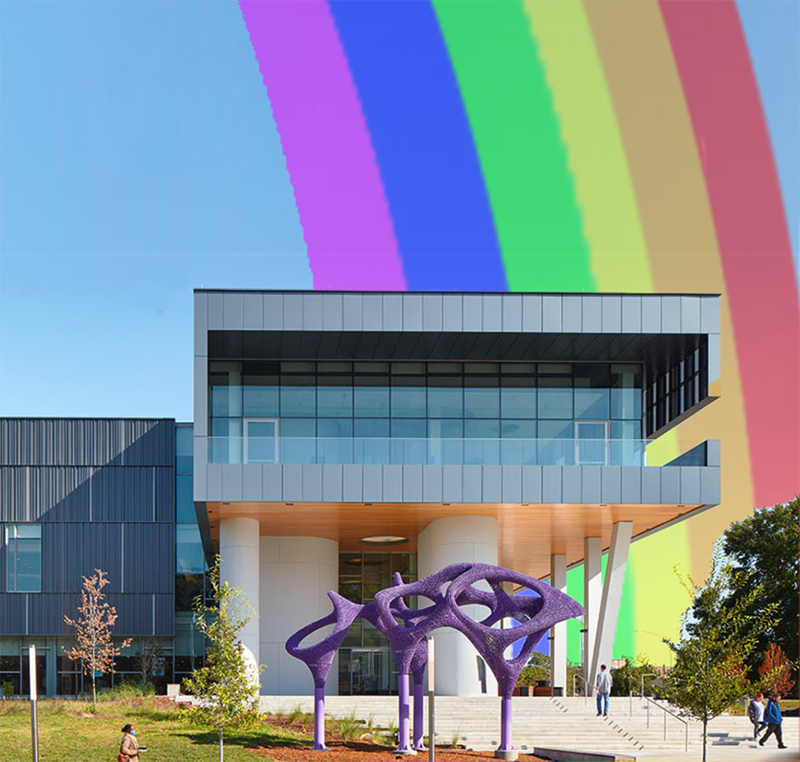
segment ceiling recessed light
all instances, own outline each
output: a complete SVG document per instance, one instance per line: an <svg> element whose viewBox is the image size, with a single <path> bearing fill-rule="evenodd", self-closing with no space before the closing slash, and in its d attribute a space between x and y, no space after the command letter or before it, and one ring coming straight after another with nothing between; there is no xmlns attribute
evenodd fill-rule
<svg viewBox="0 0 800 762"><path fill-rule="evenodd" d="M294 504L295 503L290 503L288 502L284 504L287 506L293 506Z"/></svg>
<svg viewBox="0 0 800 762"><path fill-rule="evenodd" d="M361 543L367 545L379 546L400 545L408 542L408 538L402 536L386 535L379 535L377 536L365 537L360 540Z"/></svg>
<svg viewBox="0 0 800 762"><path fill-rule="evenodd" d="M599 507L607 507L607 504L599 504Z"/></svg>

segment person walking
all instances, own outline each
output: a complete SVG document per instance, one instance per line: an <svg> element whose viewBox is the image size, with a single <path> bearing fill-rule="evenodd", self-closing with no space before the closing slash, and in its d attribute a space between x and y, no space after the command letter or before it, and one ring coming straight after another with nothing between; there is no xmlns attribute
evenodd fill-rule
<svg viewBox="0 0 800 762"><path fill-rule="evenodd" d="M607 670L607 666L603 663L600 668L600 672L597 674L595 684L596 696L597 716L608 716L609 696L613 681L611 674Z"/></svg>
<svg viewBox="0 0 800 762"><path fill-rule="evenodd" d="M136 732L134 726L130 724L126 724L122 729L123 736L118 757L118 762L140 762L140 747L136 738Z"/></svg>
<svg viewBox="0 0 800 762"><path fill-rule="evenodd" d="M778 743L778 748L783 749L788 748L783 744L782 731L782 717L779 706L781 694L777 693L769 697L769 701L764 714L764 718L767 724L767 731L762 739L758 742L759 746L763 746L769 737L774 734Z"/></svg>
<svg viewBox="0 0 800 762"><path fill-rule="evenodd" d="M759 692L749 701L747 713L749 718L754 727L754 733L753 740L756 741L760 732L768 726L764 719L765 708L763 702L763 693Z"/></svg>

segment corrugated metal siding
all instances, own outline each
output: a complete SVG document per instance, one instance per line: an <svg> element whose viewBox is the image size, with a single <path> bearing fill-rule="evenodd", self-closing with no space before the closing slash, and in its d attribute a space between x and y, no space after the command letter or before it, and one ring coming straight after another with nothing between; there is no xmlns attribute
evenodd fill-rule
<svg viewBox="0 0 800 762"><path fill-rule="evenodd" d="M0 593L0 635L20 635L25 634L25 595Z"/></svg>
<svg viewBox="0 0 800 762"><path fill-rule="evenodd" d="M0 467L0 520L10 521L84 521L89 519L90 504L89 481L93 469L85 467L7 467Z"/></svg>
<svg viewBox="0 0 800 762"><path fill-rule="evenodd" d="M111 465L150 466L172 466L174 462L174 421L161 419L146 420L110 419L13 419L0 419L0 465L32 465L96 466Z"/></svg>
<svg viewBox="0 0 800 762"><path fill-rule="evenodd" d="M148 592L169 595L174 594L175 546L175 524L126 524L124 530L124 592Z"/></svg>
<svg viewBox="0 0 800 762"><path fill-rule="evenodd" d="M97 567L106 572L110 582L106 592L120 592L122 582L121 569L122 525L114 523L60 523L42 525L42 593L70 593L79 591L82 584L82 575L90 576Z"/></svg>
<svg viewBox="0 0 800 762"><path fill-rule="evenodd" d="M145 467L108 467L97 470L92 480L92 516L94 521L152 521L156 520L157 478L154 483L154 469ZM174 474L174 469L163 469L168 472L167 477Z"/></svg>

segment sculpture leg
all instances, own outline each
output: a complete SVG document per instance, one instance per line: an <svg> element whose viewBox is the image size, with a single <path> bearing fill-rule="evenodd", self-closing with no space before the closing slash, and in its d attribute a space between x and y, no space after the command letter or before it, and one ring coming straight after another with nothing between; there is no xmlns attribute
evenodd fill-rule
<svg viewBox="0 0 800 762"><path fill-rule="evenodd" d="M512 700L510 696L503 696L501 700L501 742L499 747L495 753L495 757L504 760L516 760L518 757L518 752L514 750L511 740L512 736Z"/></svg>
<svg viewBox="0 0 800 762"><path fill-rule="evenodd" d="M415 681L413 689L413 741L412 745L415 750L425 750L423 740L424 730L423 683Z"/></svg>
<svg viewBox="0 0 800 762"><path fill-rule="evenodd" d="M398 747L395 752L405 754L415 754L409 743L410 737L410 707L409 684L409 674L398 674L399 702L399 730Z"/></svg>
<svg viewBox="0 0 800 762"><path fill-rule="evenodd" d="M325 708L324 685L322 686L315 686L314 697L315 697L314 706L314 741L313 750L326 750L325 741Z"/></svg>

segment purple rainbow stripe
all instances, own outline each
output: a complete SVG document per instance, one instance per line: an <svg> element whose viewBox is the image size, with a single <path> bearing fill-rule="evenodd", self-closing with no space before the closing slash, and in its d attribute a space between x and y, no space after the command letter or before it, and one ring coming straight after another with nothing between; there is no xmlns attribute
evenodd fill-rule
<svg viewBox="0 0 800 762"><path fill-rule="evenodd" d="M406 285L390 213L369 133L348 65L327 3L319 0L240 0L240 5L272 105L296 199L316 289L377 290L405 290Z"/></svg>

